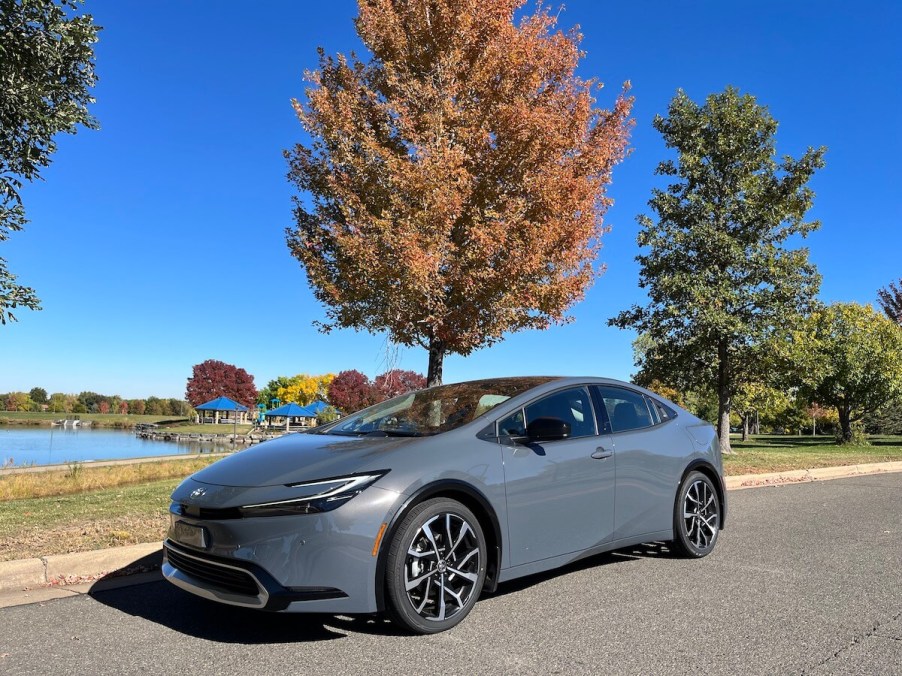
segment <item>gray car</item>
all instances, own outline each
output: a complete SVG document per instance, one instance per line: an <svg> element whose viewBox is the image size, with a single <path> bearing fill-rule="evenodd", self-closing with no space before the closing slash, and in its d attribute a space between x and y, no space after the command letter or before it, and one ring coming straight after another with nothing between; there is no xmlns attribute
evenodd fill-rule
<svg viewBox="0 0 902 676"><path fill-rule="evenodd" d="M614 380L598 378L519 377L482 380L441 386L402 395L313 431L287 435L220 460L185 480L172 494L171 525L164 546L163 576L183 589L214 601L264 610L347 614L382 613L413 632L432 633L453 627L468 614L483 591L493 592L500 583L561 566L583 557L644 542L665 541L680 555L697 558L712 552L727 513L722 463L714 427L648 390Z"/></svg>

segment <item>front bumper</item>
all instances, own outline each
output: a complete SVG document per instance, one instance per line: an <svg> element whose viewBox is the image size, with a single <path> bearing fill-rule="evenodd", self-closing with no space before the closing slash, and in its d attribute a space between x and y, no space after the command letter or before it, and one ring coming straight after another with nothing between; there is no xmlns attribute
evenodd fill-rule
<svg viewBox="0 0 902 676"><path fill-rule="evenodd" d="M234 605L273 611L285 610L293 603L347 598L347 594L339 589L325 587L287 588L281 585L262 568L252 563L226 559L191 551L167 539L163 545L163 576L172 583L190 592L208 599Z"/></svg>
<svg viewBox="0 0 902 676"><path fill-rule="evenodd" d="M377 611L376 596L377 539L382 524L390 521L400 497L397 493L371 487L334 511L307 515L207 520L181 515L176 504L172 511L173 519L204 530L204 547L177 541L175 529L171 528L164 546L163 576L170 582L189 592L217 602L269 611L347 613L371 613Z"/></svg>

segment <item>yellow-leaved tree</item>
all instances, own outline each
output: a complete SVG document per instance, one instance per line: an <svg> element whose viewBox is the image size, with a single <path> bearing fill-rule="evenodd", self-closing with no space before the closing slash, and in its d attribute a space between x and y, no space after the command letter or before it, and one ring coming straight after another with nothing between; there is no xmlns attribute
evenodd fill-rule
<svg viewBox="0 0 902 676"><path fill-rule="evenodd" d="M283 404L293 402L305 406L317 400L326 399L329 385L334 378L334 374L315 375L299 374L287 379L287 385L278 388L277 397Z"/></svg>

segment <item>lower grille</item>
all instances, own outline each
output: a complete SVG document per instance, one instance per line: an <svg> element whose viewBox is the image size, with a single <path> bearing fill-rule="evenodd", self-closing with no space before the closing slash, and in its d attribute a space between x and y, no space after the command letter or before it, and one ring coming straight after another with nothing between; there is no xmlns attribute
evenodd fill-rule
<svg viewBox="0 0 902 676"><path fill-rule="evenodd" d="M260 589L252 576L248 573L239 569L229 567L213 561L205 560L198 555L193 554L188 556L171 547L166 547L166 556L170 565L188 575L230 593L255 597L259 595Z"/></svg>

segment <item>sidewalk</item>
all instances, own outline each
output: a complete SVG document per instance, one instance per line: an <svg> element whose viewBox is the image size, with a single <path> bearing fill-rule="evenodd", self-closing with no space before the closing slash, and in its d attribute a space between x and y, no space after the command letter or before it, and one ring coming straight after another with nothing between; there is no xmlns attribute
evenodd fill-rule
<svg viewBox="0 0 902 676"><path fill-rule="evenodd" d="M162 561L161 542L11 561L0 562L0 608L38 602L131 584L137 584L160 579L159 568ZM729 476L724 479L728 490L779 486L783 485L891 472L902 472L902 461L791 471L778 473Z"/></svg>

